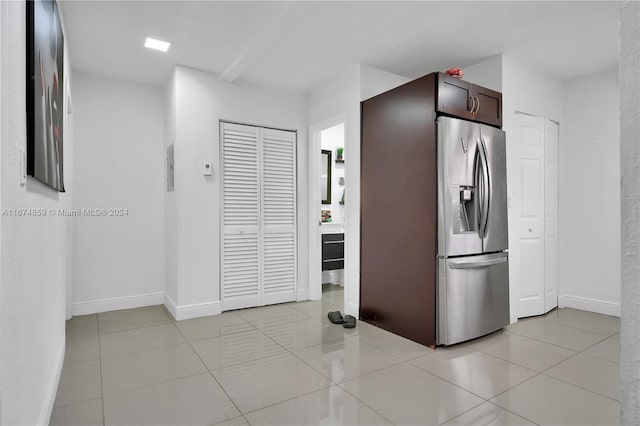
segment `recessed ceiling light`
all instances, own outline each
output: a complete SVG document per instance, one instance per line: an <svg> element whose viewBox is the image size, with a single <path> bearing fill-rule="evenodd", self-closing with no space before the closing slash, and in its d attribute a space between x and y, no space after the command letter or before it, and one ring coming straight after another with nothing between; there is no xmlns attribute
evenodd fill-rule
<svg viewBox="0 0 640 426"><path fill-rule="evenodd" d="M171 44L170 42L163 41L147 37L145 43L145 47L148 48L161 51L163 52L167 52Z"/></svg>

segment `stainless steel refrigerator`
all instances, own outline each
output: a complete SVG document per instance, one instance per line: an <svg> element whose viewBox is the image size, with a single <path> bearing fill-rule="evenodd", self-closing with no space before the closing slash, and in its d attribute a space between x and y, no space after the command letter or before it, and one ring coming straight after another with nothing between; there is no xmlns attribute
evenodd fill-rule
<svg viewBox="0 0 640 426"><path fill-rule="evenodd" d="M508 235L507 212L506 154L505 133L499 129L463 120L440 116L437 121L438 149L438 227L437 344L450 345L485 335L502 328L509 323Z"/></svg>

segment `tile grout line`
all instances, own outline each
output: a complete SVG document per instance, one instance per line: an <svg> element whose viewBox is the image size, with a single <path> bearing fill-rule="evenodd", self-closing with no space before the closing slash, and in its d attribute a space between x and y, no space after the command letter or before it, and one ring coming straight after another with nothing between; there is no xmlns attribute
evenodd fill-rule
<svg viewBox="0 0 640 426"><path fill-rule="evenodd" d="M196 356L200 361L214 381L217 383L220 388L231 402L246 422L249 423L245 416L235 402L230 396L227 391L217 379L213 374L213 372L209 369L207 365L197 352L191 343L182 332L178 326L174 322L174 325L180 334ZM226 419L222 420L221 422L235 418L236 416Z"/></svg>
<svg viewBox="0 0 640 426"><path fill-rule="evenodd" d="M560 348L567 350L570 350L574 352L582 352L579 350L573 349L562 346L539 339L524 335L513 331L507 330L503 332L507 333L506 334L516 335L517 336L526 338L551 345ZM606 338L605 339L609 338L603 335L598 335ZM594 344L596 344L602 342L602 340L601 340ZM576 330L580 330L578 329L573 329ZM581 330L579 331L583 331L585 330ZM598 333L593 333L596 334Z"/></svg>
<svg viewBox="0 0 640 426"><path fill-rule="evenodd" d="M539 374L546 376L545 377L553 379L574 387L578 388L596 395L601 396L615 402L619 404L621 402L620 401L603 394L600 393L569 382L563 379L552 376L542 373Z"/></svg>
<svg viewBox="0 0 640 426"><path fill-rule="evenodd" d="M343 388L339 383L335 382L329 377L326 376L321 372L301 358L293 351L282 345L265 333L263 329L256 327L256 329L268 339L280 347L285 350L285 354L289 354L328 380L329 384L313 391L294 396L278 402L243 413L243 415L253 413L267 408L303 397L336 386L355 398L357 400L370 409L376 414L393 424L393 423L369 406ZM307 313L299 311L293 308L289 308L298 313L302 313L310 318L319 322L321 327L325 326L322 321L310 316ZM296 349L297 351L307 349L316 346L324 345L321 342L320 344ZM327 343L339 342L341 340L335 340ZM271 355L271 357L284 354ZM265 359L270 357L264 357L258 359ZM245 416L245 420L250 424L248 420ZM345 338L354 336L344 336ZM294 320L294 324L298 322ZM252 362L251 360L246 362ZM238 365L243 363L239 363Z"/></svg>
<svg viewBox="0 0 640 426"><path fill-rule="evenodd" d="M101 391L101 395L102 413L103 426L106 426L106 419L104 399L104 387L103 378L102 361L101 344L100 323L99 316L96 316L97 326L98 347L99 353L100 378Z"/></svg>
<svg viewBox="0 0 640 426"><path fill-rule="evenodd" d="M509 413L510 413L530 422L534 425L538 426L542 426L541 425L527 418L522 415L510 410L495 403L490 400L486 400L486 401L458 415L442 423L441 422L439 426L441 426L448 422L449 422L458 418L472 410L473 410L486 403L490 404Z"/></svg>

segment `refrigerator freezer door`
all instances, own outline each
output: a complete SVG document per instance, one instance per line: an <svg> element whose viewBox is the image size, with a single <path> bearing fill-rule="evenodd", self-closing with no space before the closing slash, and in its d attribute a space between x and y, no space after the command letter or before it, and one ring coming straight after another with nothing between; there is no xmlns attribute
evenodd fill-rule
<svg viewBox="0 0 640 426"><path fill-rule="evenodd" d="M476 184L478 146L480 125L461 120L447 117L439 117L437 121L438 155L438 256L442 257L482 253L482 240L478 233L478 211L479 193Z"/></svg>
<svg viewBox="0 0 640 426"><path fill-rule="evenodd" d="M485 335L498 330L509 324L509 301L508 256L507 252L486 255L472 256L438 260L438 319L437 344L449 345L465 341Z"/></svg>
<svg viewBox="0 0 640 426"><path fill-rule="evenodd" d="M487 223L483 240L483 252L487 253L500 251L508 249L507 191L506 160L506 150L505 133L501 130L488 126L480 125L480 136L485 149L489 175L489 198L487 219Z"/></svg>

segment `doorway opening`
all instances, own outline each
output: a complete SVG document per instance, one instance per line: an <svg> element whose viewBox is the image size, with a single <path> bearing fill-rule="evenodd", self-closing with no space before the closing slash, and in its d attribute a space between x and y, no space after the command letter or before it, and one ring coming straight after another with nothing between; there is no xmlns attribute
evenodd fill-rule
<svg viewBox="0 0 640 426"><path fill-rule="evenodd" d="M345 284L344 273L345 256L344 243L347 230L345 219L345 198L347 183L345 173L346 115L340 115L311 126L310 131L311 144L310 149L310 234L309 267L310 300L322 300L326 311L337 310L344 312L344 288Z"/></svg>

